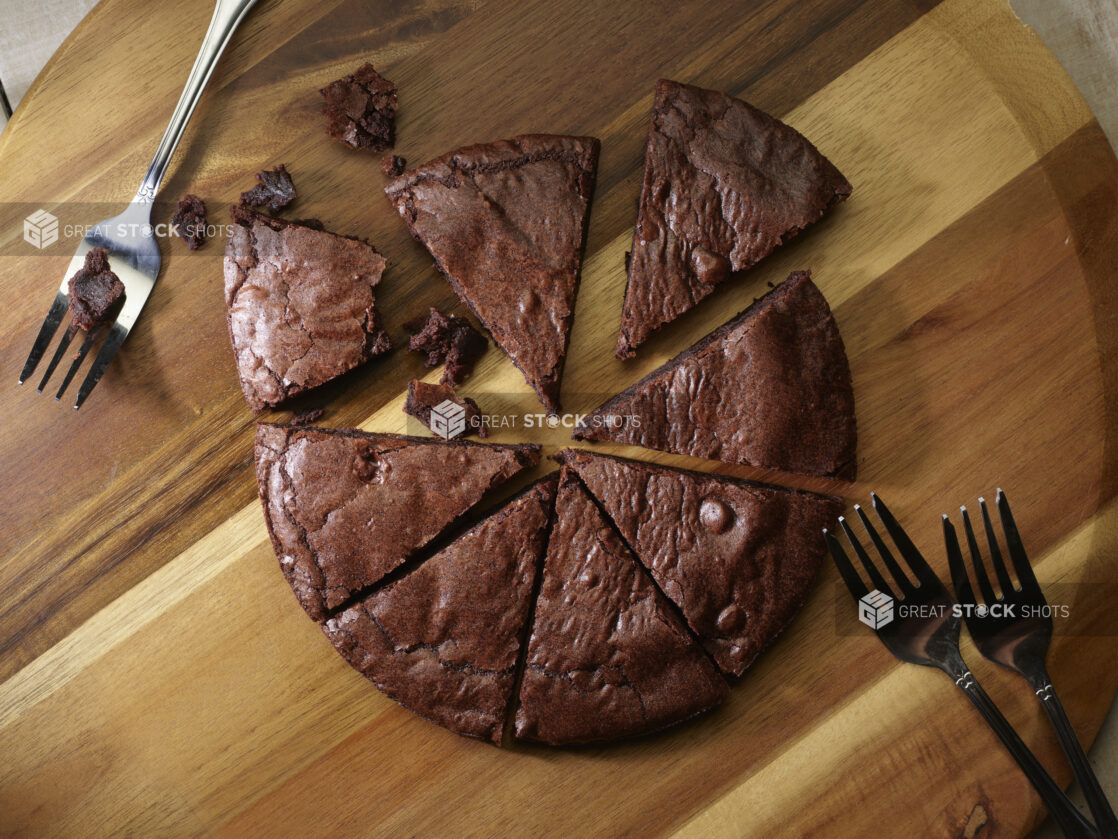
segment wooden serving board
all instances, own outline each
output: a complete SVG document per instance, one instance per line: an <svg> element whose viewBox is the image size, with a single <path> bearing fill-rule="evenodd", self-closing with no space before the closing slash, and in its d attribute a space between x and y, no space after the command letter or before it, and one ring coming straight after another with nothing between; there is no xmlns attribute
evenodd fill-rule
<svg viewBox="0 0 1118 839"><path fill-rule="evenodd" d="M673 2L262 0L233 39L174 160L162 196L202 195L216 222L258 169L285 161L301 192L292 216L320 216L331 229L369 237L392 263L377 298L397 347L406 340L401 323L435 305L462 310L384 198L378 157L350 152L324 136L317 89L368 58L400 87L399 152L416 164L458 145L535 131L596 134L604 145L563 395L568 411L586 411L715 327L793 269L810 266L834 309L850 354L860 425L859 484L800 483L862 500L878 489L945 576L938 515L1004 486L1051 600L1064 603L1049 663L1082 740L1090 742L1118 687L1118 527L1118 161L1061 67L1002 0L804 0ZM942 674L897 663L855 619L852 605L829 564L800 617L714 714L664 735L594 750L497 749L457 737L402 710L350 669L295 603L268 544L251 471L253 421L237 386L222 307L221 240L192 255L178 239L164 243L164 273L125 348L80 413L14 381L75 244L72 239L39 251L21 240L23 217L42 207L69 224L113 216L133 193L172 109L209 19L211 0L167 4L104 0L56 54L0 139L0 278L5 295L0 362L5 377L0 458L0 835L318 835L1023 836L1041 817L1038 798L977 715ZM855 184L854 196L821 224L666 330L628 365L612 359L653 85L660 75L740 95L806 133ZM402 394L409 377L428 375L417 356L398 349L327 391L325 424L403 431ZM963 653L1012 722L1062 783L1070 776L1031 691L978 656L967 641ZM492 349L465 390L489 410L539 411L513 365ZM514 428L494 438L564 445L565 431Z"/></svg>

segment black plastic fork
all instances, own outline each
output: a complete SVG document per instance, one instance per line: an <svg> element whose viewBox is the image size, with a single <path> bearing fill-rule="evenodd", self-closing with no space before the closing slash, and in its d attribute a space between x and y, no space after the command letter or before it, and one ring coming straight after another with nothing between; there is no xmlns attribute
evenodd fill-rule
<svg viewBox="0 0 1118 839"><path fill-rule="evenodd" d="M873 591L865 584L835 535L823 530L831 554L847 587L857 601L881 604L880 594L887 595L896 612L891 620L882 619L875 628L879 638L896 657L904 661L937 668L946 673L965 694L997 735L1038 792L1065 836L1100 839L1100 834L1078 811L1011 726L971 673L959 651L960 617L953 599L894 517L876 494L871 494L874 509L907 567L903 569L858 504L854 509L895 585L895 590L862 546L845 517L839 519L840 526L874 587Z"/></svg>
<svg viewBox="0 0 1118 839"><path fill-rule="evenodd" d="M968 511L965 507L960 508L973 571L983 600L977 600L966 567L955 529L947 516L943 515L943 527L954 590L963 607L963 617L978 650L985 657L1021 675L1032 687L1053 726L1102 836L1108 839L1118 839L1118 820L1092 768L1050 680L1046 663L1052 632L1051 611L1030 564L1006 496L998 488L995 501L1005 536L1006 548L1018 581L1014 586L984 499L978 498L990 559L1000 592L996 594L984 564Z"/></svg>

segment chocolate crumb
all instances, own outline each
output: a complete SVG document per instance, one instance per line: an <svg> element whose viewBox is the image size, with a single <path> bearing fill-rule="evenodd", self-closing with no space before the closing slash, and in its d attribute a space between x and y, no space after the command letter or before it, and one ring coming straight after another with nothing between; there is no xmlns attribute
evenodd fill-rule
<svg viewBox="0 0 1118 839"><path fill-rule="evenodd" d="M475 434L483 439L488 437L488 428L482 420L481 413L476 401L468 397L459 397L450 384L428 384L418 380L411 380L408 386L408 395L403 409L405 413L416 418L436 434L447 439L458 439L467 437ZM434 409L448 401L463 409L464 426L459 430L444 425L437 429L432 426L432 414Z"/></svg>
<svg viewBox="0 0 1118 839"><path fill-rule="evenodd" d="M207 239L207 224L205 203L197 196L192 194L187 194L179 201L177 209L171 220L173 226L176 232L186 243L190 250L197 250Z"/></svg>
<svg viewBox="0 0 1118 839"><path fill-rule="evenodd" d="M240 203L242 207L266 208L273 213L278 212L293 202L298 195L290 175L282 163L272 170L259 172L256 177L259 183L250 190L241 194Z"/></svg>
<svg viewBox="0 0 1118 839"><path fill-rule="evenodd" d="M303 411L295 415L291 421L291 425L299 426L311 424L321 418L326 410L320 407Z"/></svg>
<svg viewBox="0 0 1118 839"><path fill-rule="evenodd" d="M328 120L327 133L347 146L378 152L391 147L394 143L395 117L397 106L397 91L395 85L378 74L369 62L350 74L333 82L319 92L326 99L323 111Z"/></svg>
<svg viewBox="0 0 1118 839"><path fill-rule="evenodd" d="M425 365L429 368L445 364L441 383L457 386L472 372L475 362L485 351L488 345L487 340L466 319L453 315L445 316L432 306L426 318L419 318L405 323L405 328L413 334L409 342L409 350L427 354Z"/></svg>
<svg viewBox="0 0 1118 839"><path fill-rule="evenodd" d="M86 254L83 267L69 280L68 288L70 300L69 306L72 317L71 331L80 328L90 332L106 322L115 308L125 298L125 287L119 278L110 270L107 250L103 248L93 248Z"/></svg>

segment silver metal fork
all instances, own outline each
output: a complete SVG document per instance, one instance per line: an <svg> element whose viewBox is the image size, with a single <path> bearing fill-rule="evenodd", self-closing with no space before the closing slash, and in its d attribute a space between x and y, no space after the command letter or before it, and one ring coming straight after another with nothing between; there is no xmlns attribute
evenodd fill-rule
<svg viewBox="0 0 1118 839"><path fill-rule="evenodd" d="M20 386L34 372L69 308L68 280L82 267L86 253L96 247L108 249L111 269L125 285L125 299L78 392L73 408L80 408L129 334L159 276L161 257L151 222L152 205L171 158L220 57L237 27L257 0L217 0L213 17L187 82L159 146L137 193L123 213L95 225L80 243L38 334L19 378ZM60 400L101 330L94 330L87 335L54 398ZM75 330L67 328L37 391L41 393L72 340Z"/></svg>
<svg viewBox="0 0 1118 839"><path fill-rule="evenodd" d="M947 590L880 498L872 494L873 507L904 562L904 569L858 505L854 509L893 582L892 586L871 558L845 519L840 517L839 522L851 546L874 587L873 591L865 584L836 537L824 529L827 544L840 574L854 598L873 607L894 606L896 612L876 622L875 631L890 652L903 661L937 668L946 673L965 694L1011 754L1043 800L1053 818L1067 838L1100 839L1100 833L1078 811L1012 727L966 666L959 649L960 617Z"/></svg>

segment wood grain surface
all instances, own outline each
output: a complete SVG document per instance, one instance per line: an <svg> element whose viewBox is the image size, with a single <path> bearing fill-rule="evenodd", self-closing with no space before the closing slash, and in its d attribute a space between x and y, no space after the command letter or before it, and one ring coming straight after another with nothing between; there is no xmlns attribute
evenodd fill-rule
<svg viewBox="0 0 1118 839"><path fill-rule="evenodd" d="M378 158L353 153L324 137L317 89L368 58L401 88L397 152L416 164L458 145L535 131L598 135L604 145L562 398L570 411L588 410L716 326L795 268L810 267L834 310L850 355L860 425L859 484L797 481L859 500L878 489L945 576L937 516L1000 485L1008 491L1042 584L1070 610L1057 624L1050 669L1080 734L1089 743L1118 688L1118 503L1118 290L1118 164L1094 118L1056 61L1000 0L799 0L678 2L262 0L232 41L174 160L161 197L201 194L217 222L259 168L286 162L301 192L292 214L371 239L391 263L376 296L395 344L404 344L402 323L432 305L462 310L385 200ZM0 280L7 291L0 368L9 372L0 438L0 836L315 835L1023 836L1042 816L1036 795L977 715L942 674L899 664L855 620L850 600L829 565L799 618L713 715L661 736L599 749L494 748L459 738L398 708L343 662L287 590L268 542L251 472L253 420L239 391L225 328L219 239L192 255L178 239L164 243L164 273L126 346L80 413L14 382L75 241L37 251L21 240L22 219L40 206L73 225L110 216L131 196L165 125L209 19L210 0L155 7L136 0L103 0L53 58L0 138ZM653 84L660 75L738 94L806 133L856 185L853 197L812 230L662 332L628 365L612 359ZM427 374L417 356L398 350L326 389L324 424L402 432L406 380ZM964 656L1015 726L1062 783L1070 776L1033 695L965 642ZM492 349L464 390L488 412L540 411L515 367ZM565 445L565 431L516 428L494 438ZM763 473L632 450L648 459L755 476Z"/></svg>

